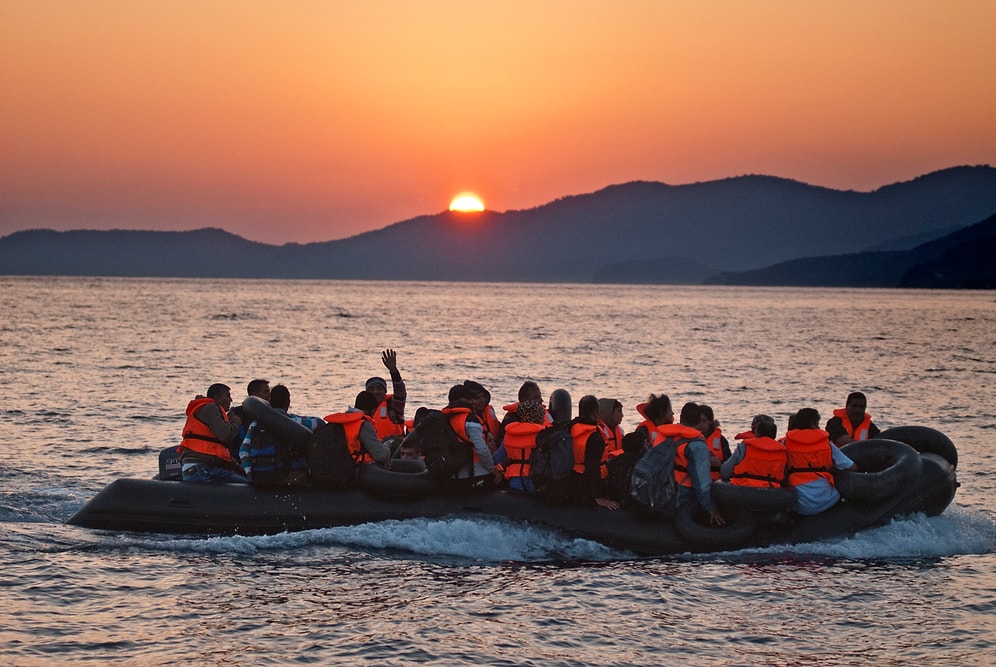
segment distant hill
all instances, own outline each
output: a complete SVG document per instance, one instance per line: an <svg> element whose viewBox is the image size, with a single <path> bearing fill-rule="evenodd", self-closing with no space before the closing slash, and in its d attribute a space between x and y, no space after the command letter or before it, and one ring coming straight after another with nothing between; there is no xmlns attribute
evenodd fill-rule
<svg viewBox="0 0 996 667"><path fill-rule="evenodd" d="M992 289L996 287L996 214L978 223L906 251L856 253L843 255L802 258L751 271L723 273L705 278L705 284L770 286L881 287Z"/></svg>
<svg viewBox="0 0 996 667"><path fill-rule="evenodd" d="M880 252L885 260L984 219L996 212L996 169L985 166L946 169L866 193L834 190L769 176L747 176L676 186L649 181L610 186L594 193L566 197L532 209L468 214L446 212L421 216L346 239L321 243L272 245L251 242L216 228L184 232L31 230L0 238L0 274L214 277L345 278L416 280L619 282L698 283L717 273L732 279L732 271L753 271L807 257ZM852 268L854 281L890 282L894 278L877 271L862 272ZM789 271L785 279L797 280L805 272Z"/></svg>

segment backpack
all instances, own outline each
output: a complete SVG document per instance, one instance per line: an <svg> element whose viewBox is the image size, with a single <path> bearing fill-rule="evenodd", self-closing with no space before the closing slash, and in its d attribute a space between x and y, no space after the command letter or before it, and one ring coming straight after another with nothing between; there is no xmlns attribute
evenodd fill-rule
<svg viewBox="0 0 996 667"><path fill-rule="evenodd" d="M271 431L257 424L251 427L247 436L250 440L248 459L251 483L258 486L287 486L293 473L305 471L307 466L306 459L303 451L291 445Z"/></svg>
<svg viewBox="0 0 996 667"><path fill-rule="evenodd" d="M691 441L686 438L675 438L669 437L645 453L633 467L629 490L630 496L635 503L651 513L668 516L673 516L677 506L678 487L674 474L674 465L677 446Z"/></svg>
<svg viewBox="0 0 996 667"><path fill-rule="evenodd" d="M469 443L461 441L453 429L447 416L439 410L420 407L416 412L414 420L414 429L405 441L413 441L417 450L423 457L430 475L438 479L450 477L462 469L473 466L473 449Z"/></svg>
<svg viewBox="0 0 996 667"><path fill-rule="evenodd" d="M310 482L315 486L329 488L348 486L354 478L357 461L347 443L343 423L322 423L315 429L307 446L307 456Z"/></svg>
<svg viewBox="0 0 996 667"><path fill-rule="evenodd" d="M530 458L530 478L538 494L561 495L566 492L567 481L570 477L575 463L571 430L572 422L564 422L544 429L537 434L535 447Z"/></svg>

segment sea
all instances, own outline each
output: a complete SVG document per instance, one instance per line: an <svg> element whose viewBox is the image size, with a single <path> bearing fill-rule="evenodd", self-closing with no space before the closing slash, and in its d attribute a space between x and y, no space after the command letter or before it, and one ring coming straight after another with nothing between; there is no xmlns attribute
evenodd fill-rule
<svg viewBox="0 0 996 667"><path fill-rule="evenodd" d="M996 665L996 292L628 285L43 277L0 278L0 664L197 665ZM652 392L712 406L727 435L746 430L756 412L774 416L782 434L790 412L814 406L826 420L852 390L864 391L877 426L927 425L945 432L959 448L959 493L940 517L907 516L875 529L814 543L648 559L531 525L464 516L391 522L254 537L138 534L84 529L63 522L113 479L155 476L159 451L178 442L186 403L216 381L230 385L237 403L254 377L289 386L292 412L316 417L346 408L369 376L386 376L380 352L393 348L409 391L408 409L443 406L449 386L471 378L488 387L499 415L525 379L537 381L545 395L561 387L577 402L585 393L621 400L626 431L641 421L634 408Z"/></svg>

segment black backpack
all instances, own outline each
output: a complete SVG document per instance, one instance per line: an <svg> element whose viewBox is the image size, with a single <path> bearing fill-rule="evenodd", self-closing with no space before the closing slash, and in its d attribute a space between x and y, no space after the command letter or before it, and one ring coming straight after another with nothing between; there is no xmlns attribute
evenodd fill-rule
<svg viewBox="0 0 996 667"><path fill-rule="evenodd" d="M567 484L574 467L573 439L571 435L571 421L542 429L536 436L536 446L533 450L530 461L530 478L538 494L555 495L564 495L567 491Z"/></svg>
<svg viewBox="0 0 996 667"><path fill-rule="evenodd" d="M317 487L327 488L346 487L354 481L357 460L348 447L343 423L322 423L315 429L307 446L307 456L310 482Z"/></svg>
<svg viewBox="0 0 996 667"><path fill-rule="evenodd" d="M268 487L283 486L287 485L292 473L298 471L305 471L307 466L304 452L288 443L271 431L255 423L249 430L250 443L248 459L252 485Z"/></svg>
<svg viewBox="0 0 996 667"><path fill-rule="evenodd" d="M409 442L414 442L418 452L422 455L430 475L438 479L451 477L462 469L473 468L473 449L471 444L460 440L446 415L439 410L421 407L415 412L413 432L405 439Z"/></svg>
<svg viewBox="0 0 996 667"><path fill-rule="evenodd" d="M645 453L633 467L630 483L630 497L637 505L653 514L673 516L677 506L678 487L674 474L676 449L682 444L691 441L687 438L668 437Z"/></svg>

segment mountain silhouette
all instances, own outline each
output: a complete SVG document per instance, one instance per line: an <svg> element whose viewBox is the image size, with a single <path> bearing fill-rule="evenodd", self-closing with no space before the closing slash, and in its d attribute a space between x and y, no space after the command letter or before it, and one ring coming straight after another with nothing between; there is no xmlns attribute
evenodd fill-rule
<svg viewBox="0 0 996 667"><path fill-rule="evenodd" d="M827 263L825 273L840 272L839 256L872 254L868 271L855 262L846 270L854 284L899 285L914 265L923 264L926 278L939 255L925 251L900 272L896 257L972 225L996 212L996 169L984 166L945 169L868 192L832 190L782 178L752 175L678 186L655 182L634 182L610 186L593 193L565 197L529 210L470 213L445 212L420 216L342 240L316 243L275 245L252 242L216 228L186 232L29 230L0 238L0 274L198 277L254 277L419 280L701 283L751 280L750 274L806 258L809 266L782 270L786 284L804 284L816 264ZM891 266L891 273L874 269L875 263Z"/></svg>

